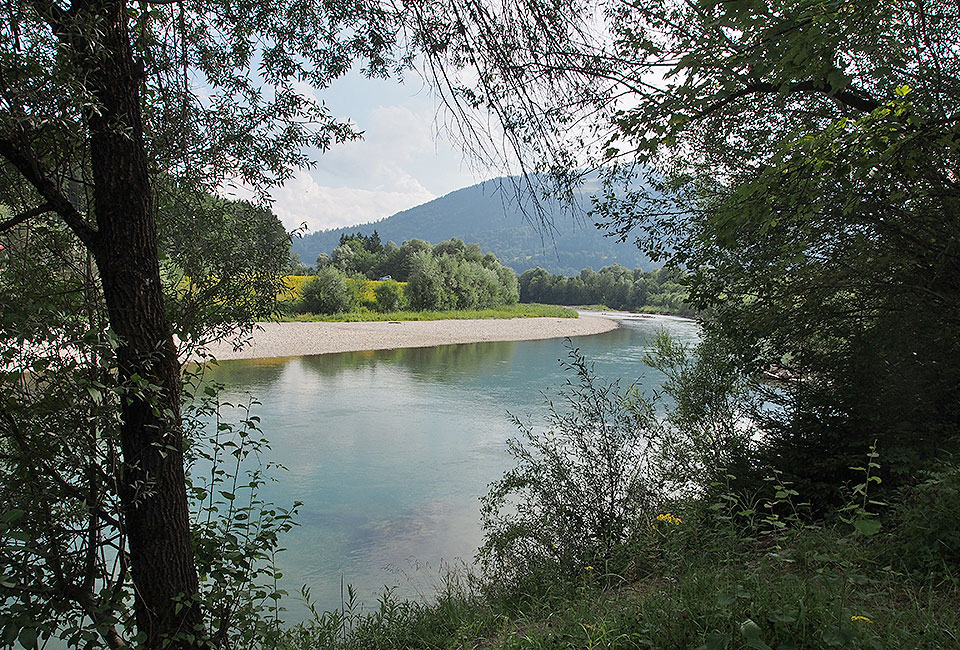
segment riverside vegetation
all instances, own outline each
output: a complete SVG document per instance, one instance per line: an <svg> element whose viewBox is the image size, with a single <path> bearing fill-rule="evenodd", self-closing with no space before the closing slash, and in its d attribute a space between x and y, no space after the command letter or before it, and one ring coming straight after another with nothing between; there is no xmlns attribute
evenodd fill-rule
<svg viewBox="0 0 960 650"><path fill-rule="evenodd" d="M286 314L332 315L346 313L350 316L336 316L337 320L383 319L379 314L409 307L417 311L422 320L428 313L452 318L458 311L524 304L578 305L620 310L695 316L697 312L689 301L686 272L680 269L630 270L618 264L609 265L596 272L588 267L572 278L550 273L539 267L524 271L519 278L491 253L484 254L480 247L455 238L435 245L419 239L411 239L398 246L392 242L382 243L375 229L369 236L360 232L340 235L340 245L330 254L319 254L315 268L308 268L294 260L293 268L311 275L293 275L286 278L291 290L283 295ZM532 306L499 311L504 317L573 314L571 312ZM394 314L395 319L406 319L403 315Z"/></svg>
<svg viewBox="0 0 960 650"><path fill-rule="evenodd" d="M776 0L677 3L544 0L295 3L135 3L107 0L96 3L11 3L0 28L0 237L0 455L0 623L4 645L38 649L56 635L74 646L169 648L384 647L943 648L957 647L960 411L960 111L960 9L956 2ZM471 149L524 165L524 179L549 171L561 196L592 167L604 176L592 217L621 239L633 238L651 260L689 269L690 303L711 311L694 355L663 341L650 360L667 378L660 398L597 385L575 355L565 396L547 427L525 426L513 447L517 468L495 483L483 509L488 532L478 578L447 576L432 604L385 601L367 616L345 605L291 631L283 627L273 559L292 512L262 502L256 415L233 427L217 420L217 391L183 375L173 334L189 349L275 312L285 241L258 227L258 210L211 197L238 182L260 197L310 162L304 154L361 136L351 121L335 119L314 96L356 62L375 77L421 61ZM502 128L480 132L475 109L490 109ZM182 292L177 277L203 288Z"/></svg>
<svg viewBox="0 0 960 650"><path fill-rule="evenodd" d="M518 305L520 290L516 274L490 253L484 254L478 246L454 239L434 245L419 239L408 240L399 247L390 242L383 246L375 230L371 235L343 235L332 256L322 255L318 258L318 269L310 275L295 275L286 277L288 289L281 296L281 306L288 319L353 321L372 320L421 320L534 317L576 317L576 311L545 305Z"/></svg>
<svg viewBox="0 0 960 650"><path fill-rule="evenodd" d="M519 276L520 302L587 306L626 311L672 314L681 316L692 317L697 315L697 309L689 302L688 273L678 268L663 268L648 272L638 268L632 271L618 264L602 267L598 273L590 268L583 269L578 275L571 277L549 273L543 268L528 269Z"/></svg>
<svg viewBox="0 0 960 650"><path fill-rule="evenodd" d="M347 590L341 609L322 613L283 634L283 647L353 649L472 648L536 649L549 648L779 649L808 648L947 648L960 644L960 471L950 463L934 466L913 485L893 491L882 491L883 458L877 447L864 448L860 465L850 468L858 480L836 485L839 500L832 505L811 502L776 468L761 469L738 463L763 448L746 416L757 416L764 400L747 381L730 373L710 349L693 352L662 335L646 361L666 375L662 392L642 396L630 387L598 383L587 361L572 347L565 363L570 375L545 423L518 423L520 434L509 446L517 465L493 484L481 507L485 534L477 573L450 567L439 575L436 594L419 602L399 601L387 591L369 612L358 607ZM750 490L737 486L752 475L757 479Z"/></svg>

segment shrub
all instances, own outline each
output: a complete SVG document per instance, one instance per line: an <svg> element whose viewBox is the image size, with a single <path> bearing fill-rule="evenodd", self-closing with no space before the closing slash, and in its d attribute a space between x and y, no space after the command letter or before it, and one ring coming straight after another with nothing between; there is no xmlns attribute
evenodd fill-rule
<svg viewBox="0 0 960 650"><path fill-rule="evenodd" d="M376 301L376 311L383 313L401 310L405 301L403 289L397 281L391 280L386 280L377 283L373 290Z"/></svg>
<svg viewBox="0 0 960 650"><path fill-rule="evenodd" d="M411 304L417 310L437 310L452 309L456 307L456 300L454 296L445 285L445 279L439 265L429 252L417 252L410 258L410 273L407 294Z"/></svg>
<svg viewBox="0 0 960 650"><path fill-rule="evenodd" d="M665 411L664 423L670 429L670 444L665 446L665 463L674 468L678 488L684 477L697 477L698 490L708 489L712 484L726 482L730 473L738 477L738 487L761 480L770 473L771 468L763 466L757 460L758 423L763 416L764 400L754 383L732 364L729 352L715 339L708 336L692 347L673 338L664 331L657 335L644 358L644 363L663 374L662 395L670 398L662 403Z"/></svg>
<svg viewBox="0 0 960 650"><path fill-rule="evenodd" d="M356 274L351 277L346 277L347 286L351 293L353 308L361 307L360 308L372 311L376 309L376 298L374 292L375 282L368 279L361 274Z"/></svg>
<svg viewBox="0 0 960 650"><path fill-rule="evenodd" d="M347 284L346 278L343 273L334 267L328 266L320 270L315 279L310 280L304 285L302 290L301 311L319 314L330 314L350 311L357 306L354 297Z"/></svg>
<svg viewBox="0 0 960 650"><path fill-rule="evenodd" d="M893 535L888 541L890 560L905 569L922 575L960 578L957 568L960 564L960 467L952 466L934 473L921 483L904 491L904 500L896 506L894 513L896 518Z"/></svg>
<svg viewBox="0 0 960 650"><path fill-rule="evenodd" d="M577 349L571 349L564 367L575 375L559 392L567 411L559 412L551 403L546 430L525 425L514 419L523 437L507 443L518 465L492 484L490 493L482 499L481 515L486 538L479 555L487 573L506 584L546 571L557 570L569 576L583 571L586 566L602 565L645 524L645 517L662 498L653 449L657 429L653 408L642 402L632 389L622 390L618 383L601 385Z"/></svg>
<svg viewBox="0 0 960 650"><path fill-rule="evenodd" d="M515 304L519 301L520 293L519 284L517 276L513 269L505 266L497 265L495 270L501 285L501 298L502 304L510 305Z"/></svg>

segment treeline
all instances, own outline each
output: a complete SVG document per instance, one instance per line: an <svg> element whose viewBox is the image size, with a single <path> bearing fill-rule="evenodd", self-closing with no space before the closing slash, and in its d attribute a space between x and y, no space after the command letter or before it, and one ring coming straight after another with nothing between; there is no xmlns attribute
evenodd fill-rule
<svg viewBox="0 0 960 650"><path fill-rule="evenodd" d="M377 229L384 244L391 239L397 243L417 238L438 242L454 237L477 243L486 251L493 252L503 265L512 267L518 274L539 265L552 273L575 275L584 267L600 268L617 262L625 266L649 268L645 255L633 244L606 237L596 228L583 226L577 219L572 219L559 201L541 196L546 187L537 186L538 206L553 222L546 243L539 227L525 219L525 203L503 199L526 181L521 177L497 179L455 191L427 203L396 214L378 222L312 233L295 240L292 249L310 266L321 252L329 253L339 245L342 236L359 230L368 233ZM593 208L589 196L585 193L572 197L577 204L575 211L585 213ZM533 177L528 180L538 183L545 179Z"/></svg>
<svg viewBox="0 0 960 650"><path fill-rule="evenodd" d="M579 275L571 277L549 273L543 268L530 269L521 274L519 281L521 302L570 305L604 305L609 308L618 310L663 312L692 317L696 312L688 302L688 291L685 283L686 273L679 269L663 268L652 271L634 270L616 264L602 268L598 273L590 268L583 269Z"/></svg>
<svg viewBox="0 0 960 650"><path fill-rule="evenodd" d="M385 312L403 309L428 310L457 310L480 309L516 304L519 299L519 286L515 271L502 265L492 253L484 253L477 244L468 244L456 238L434 245L419 239L412 239L399 246L392 242L382 244L376 231L371 235L342 235L340 245L330 255L320 254L314 276L303 285L301 300L295 306L300 313L332 314L365 308ZM373 300L363 300L365 282L371 284Z"/></svg>

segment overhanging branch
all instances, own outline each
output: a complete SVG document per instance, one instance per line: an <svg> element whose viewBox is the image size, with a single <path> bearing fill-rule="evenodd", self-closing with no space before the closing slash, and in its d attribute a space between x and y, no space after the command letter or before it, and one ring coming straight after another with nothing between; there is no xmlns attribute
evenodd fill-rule
<svg viewBox="0 0 960 650"><path fill-rule="evenodd" d="M38 207L22 213L0 223L0 234L32 218L53 210L52 206L48 202Z"/></svg>
<svg viewBox="0 0 960 650"><path fill-rule="evenodd" d="M785 91L790 94L810 93L823 95L833 99L844 106L867 113L871 112L882 105L879 101L857 90L848 88L838 90L833 88L829 83L809 81L794 82L786 85L780 85L769 82L754 82L720 100L716 101L694 115L693 120L702 119L741 98L754 94L761 93L766 94L779 93Z"/></svg>
<svg viewBox="0 0 960 650"><path fill-rule="evenodd" d="M43 170L39 161L28 146L22 146L5 137L0 137L0 155L18 170L46 201L47 211L55 211L88 248L94 245L97 232L87 221L73 203L63 195Z"/></svg>

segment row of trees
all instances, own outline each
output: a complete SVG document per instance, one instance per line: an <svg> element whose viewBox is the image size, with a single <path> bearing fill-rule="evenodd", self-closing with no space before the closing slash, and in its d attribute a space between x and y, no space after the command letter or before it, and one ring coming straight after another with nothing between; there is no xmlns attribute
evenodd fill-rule
<svg viewBox="0 0 960 650"><path fill-rule="evenodd" d="M531 302L568 305L605 305L612 309L636 311L646 309L692 316L695 312L688 302L688 290L686 286L686 273L681 270L664 268L648 272L641 269L630 270L620 265L610 265L596 272L589 268L583 269L579 275L571 277L549 273L541 268L530 269L521 274L519 280L521 302Z"/></svg>
<svg viewBox="0 0 960 650"><path fill-rule="evenodd" d="M341 235L340 243L330 254L322 253L317 257L315 269L307 269L308 274L329 266L336 268L350 276L364 276L371 280L387 276L402 282L408 281L415 267L414 259L418 254L423 253L438 259L444 256L490 268L501 266L500 260L492 253L483 253L479 244L473 243L468 244L457 237L434 245L427 241L415 238L405 241L399 246L391 241L381 243L378 232L374 230L369 236L359 233Z"/></svg>
<svg viewBox="0 0 960 650"><path fill-rule="evenodd" d="M502 265L492 253L481 255L478 245L467 246L457 238L436 245L432 250L421 250L412 254L407 261L408 280L407 293L411 306L417 309L478 309L518 303L519 289L517 277L513 270Z"/></svg>
<svg viewBox="0 0 960 650"><path fill-rule="evenodd" d="M363 307L385 312L407 307L419 310L458 310L481 309L517 303L521 295L515 271L502 265L492 253L483 254L479 247L455 238L433 246L424 240L413 239L398 247L390 241L383 247L375 231L370 237L360 234L342 237L342 242L331 257L321 256L315 276L305 284L298 308L301 312L329 314L354 310ZM397 276L377 281L373 288L374 300L366 302L361 294L363 286L367 281L391 269Z"/></svg>

